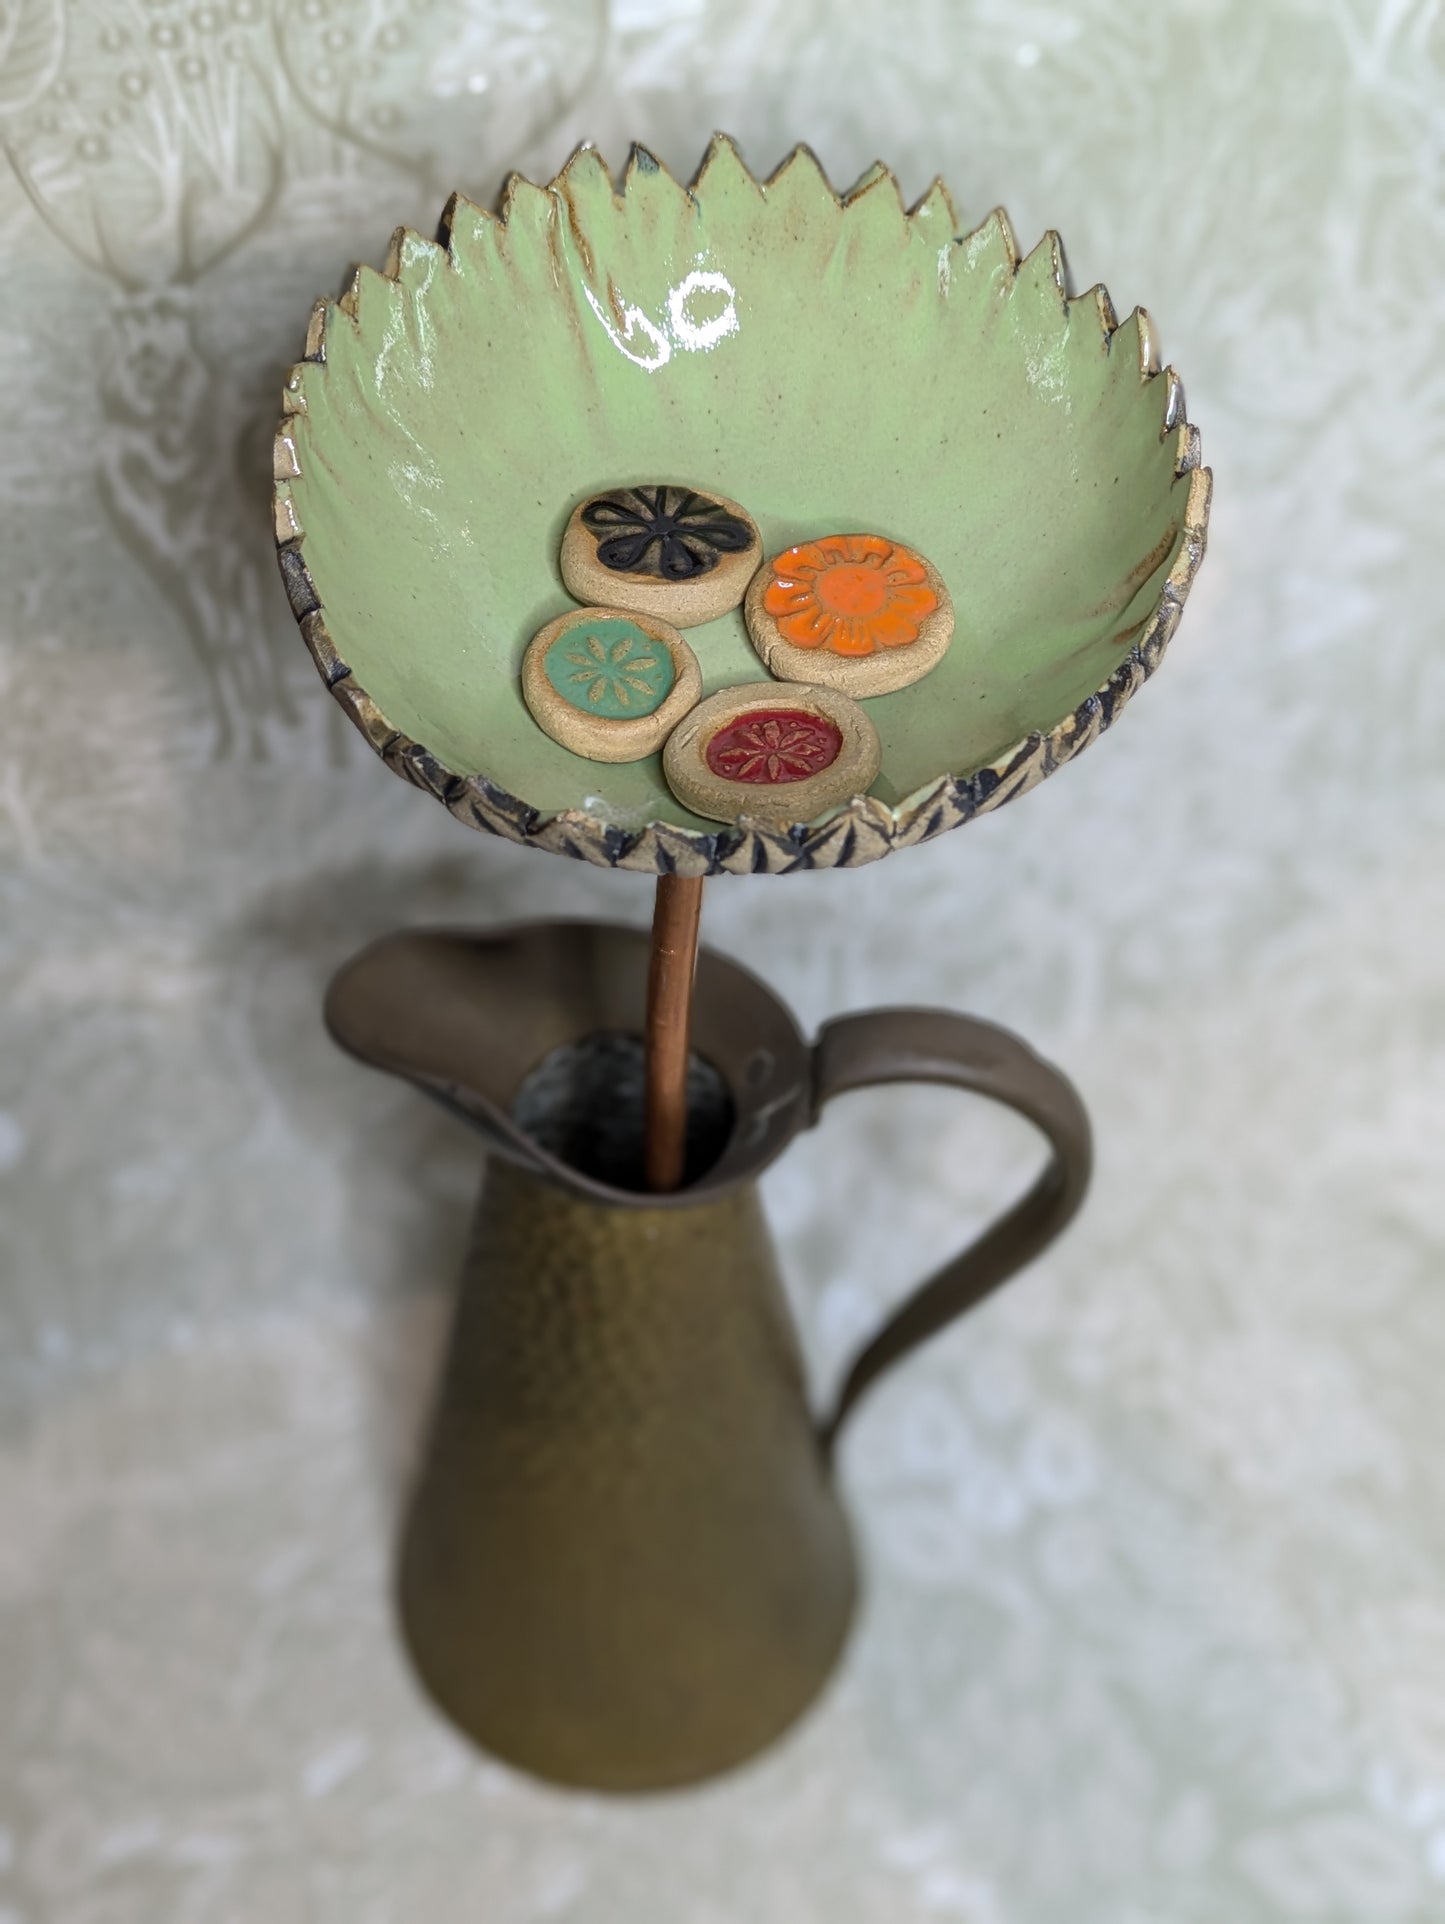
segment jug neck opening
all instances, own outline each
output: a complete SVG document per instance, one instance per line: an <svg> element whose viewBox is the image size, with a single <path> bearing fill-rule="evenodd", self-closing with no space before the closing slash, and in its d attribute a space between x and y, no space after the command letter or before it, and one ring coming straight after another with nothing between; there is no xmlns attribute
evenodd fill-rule
<svg viewBox="0 0 1445 1924"><path fill-rule="evenodd" d="M511 1103L511 1119L542 1148L585 1176L620 1190L643 1193L644 1053L642 1038L624 1031L599 1031L552 1050L526 1075ZM690 1055L686 1088L687 1116L683 1189L703 1179L728 1147L734 1124L735 1106L727 1084L716 1068L695 1053Z"/></svg>

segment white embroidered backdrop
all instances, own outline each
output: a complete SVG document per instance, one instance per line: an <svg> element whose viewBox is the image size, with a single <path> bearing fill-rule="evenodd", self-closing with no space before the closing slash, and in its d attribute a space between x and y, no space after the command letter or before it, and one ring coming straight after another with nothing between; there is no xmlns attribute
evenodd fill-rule
<svg viewBox="0 0 1445 1924"><path fill-rule="evenodd" d="M1438 0L1197 0L1189 8L1097 0L484 0L6 1L0 9L0 391L4 391L0 971L0 1924L735 1924L1220 1924L1422 1924L1445 1915L1445 972L1445 651L1438 566L1445 479L1445 9ZM1167 667L1115 733L1017 808L863 873L712 886L706 936L767 972L808 1021L877 1000L944 1002L1015 1025L1077 1076L1099 1124L1102 1167L1085 1218L1057 1252L875 1397L848 1440L844 1469L872 1571L868 1612L835 1691L786 1747L724 1785L650 1805L551 1795L470 1754L421 1704L388 1627L389 1544L476 1178L471 1146L423 1104L336 1056L316 1021L327 972L368 936L406 920L647 911L647 885L483 841L383 772L322 695L274 579L263 494L280 371L296 355L310 300L405 221L429 230L451 185L488 199L511 165L545 178L587 134L620 166L633 134L685 171L718 125L764 170L805 137L842 185L882 155L914 195L941 169L972 219L1004 200L1025 243L1058 224L1078 279L1151 307L1218 476L1212 547ZM768 1193L819 1381L886 1302L1032 1166L1027 1135L932 1092L854 1099L769 1180Z"/></svg>

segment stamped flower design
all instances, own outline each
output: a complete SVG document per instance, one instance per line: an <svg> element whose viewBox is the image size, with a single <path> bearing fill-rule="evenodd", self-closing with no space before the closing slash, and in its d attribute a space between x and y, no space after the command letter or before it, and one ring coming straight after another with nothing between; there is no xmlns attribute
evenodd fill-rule
<svg viewBox="0 0 1445 1924"><path fill-rule="evenodd" d="M721 556L745 551L753 539L749 525L708 497L687 489L659 486L621 491L592 500L582 511L581 520L597 537L597 560L616 573L650 574L674 583L689 580L715 569Z"/></svg>
<svg viewBox="0 0 1445 1924"><path fill-rule="evenodd" d="M657 752L702 696L701 672L696 657L680 633L665 622L631 616L605 607L588 607L567 612L544 625L527 646L521 664L521 692L524 703L542 730L561 746L588 759L606 762L633 762Z"/></svg>
<svg viewBox="0 0 1445 1924"><path fill-rule="evenodd" d="M844 743L840 729L826 717L799 710L755 711L718 730L707 744L705 755L707 767L717 776L740 783L773 785L803 781L833 765Z"/></svg>
<svg viewBox="0 0 1445 1924"><path fill-rule="evenodd" d="M905 647L917 641L924 621L940 606L922 559L905 547L873 535L837 535L795 546L772 560L772 578L762 599L783 640L802 649L826 649L845 657L869 656L879 650Z"/></svg>
<svg viewBox="0 0 1445 1924"><path fill-rule="evenodd" d="M561 683L554 674L554 685L576 701L578 697L597 712L612 715L644 714L659 706L674 678L666 651L626 623L603 623L581 635L567 636L562 644Z"/></svg>

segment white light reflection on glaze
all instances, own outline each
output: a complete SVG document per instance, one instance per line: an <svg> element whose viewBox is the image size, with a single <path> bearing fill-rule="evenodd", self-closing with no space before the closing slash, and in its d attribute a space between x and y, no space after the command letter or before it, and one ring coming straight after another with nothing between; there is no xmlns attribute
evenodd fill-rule
<svg viewBox="0 0 1445 1924"><path fill-rule="evenodd" d="M584 287L586 299L616 347L629 359L645 369L654 370L665 364L671 355L671 344L664 333L636 305L621 308L622 324L620 329L608 315L592 289ZM652 352L645 354L636 352L627 344L640 334L652 343Z"/></svg>
<svg viewBox="0 0 1445 1924"><path fill-rule="evenodd" d="M708 351L740 328L734 285L720 272L695 268L671 289L667 298L667 319L671 334L634 304L625 304L612 288L614 314L610 314L591 288L583 287L587 302L618 350L637 365L650 371L660 368L670 360L674 347L691 352ZM707 294L726 296L726 305L720 313L705 321L693 321L687 310L694 297ZM637 349L640 342L648 343L645 352Z"/></svg>
<svg viewBox="0 0 1445 1924"><path fill-rule="evenodd" d="M735 288L721 272L698 270L691 272L670 291L668 309L673 333L679 345L691 351L706 351L739 328ZM727 296L727 304L723 311L712 319L701 323L693 322L687 314L687 304L695 295L705 293L721 294Z"/></svg>

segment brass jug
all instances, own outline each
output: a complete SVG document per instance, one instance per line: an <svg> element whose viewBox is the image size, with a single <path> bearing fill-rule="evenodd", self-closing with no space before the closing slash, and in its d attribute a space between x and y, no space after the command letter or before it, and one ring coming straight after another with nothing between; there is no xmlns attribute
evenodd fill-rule
<svg viewBox="0 0 1445 1924"><path fill-rule="evenodd" d="M429 1445L407 1519L400 1560L400 1620L415 1666L436 1703L483 1748L545 1779L597 1789L638 1792L700 1780L748 1758L789 1726L825 1683L846 1639L858 1587L850 1535L830 1467L839 1423L884 1367L978 1301L1042 1249L1078 1209L1090 1172L1089 1123L1072 1085L1005 1030L939 1010L879 1010L830 1021L811 1048L788 1012L753 974L707 950L698 961L689 1116L689 1182L673 1196L641 1190L640 1046L648 951L646 933L614 925L551 922L488 933L404 932L363 951L333 981L325 1013L335 1039L364 1061L410 1080L482 1132L490 1151ZM834 1095L898 1080L954 1084L1013 1106L1043 1130L1053 1153L1037 1183L988 1232L914 1292L852 1364L832 1411L815 1422L758 1195L756 1179Z"/></svg>

